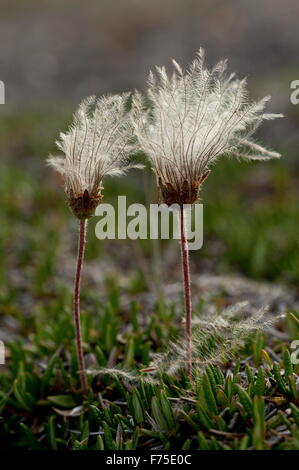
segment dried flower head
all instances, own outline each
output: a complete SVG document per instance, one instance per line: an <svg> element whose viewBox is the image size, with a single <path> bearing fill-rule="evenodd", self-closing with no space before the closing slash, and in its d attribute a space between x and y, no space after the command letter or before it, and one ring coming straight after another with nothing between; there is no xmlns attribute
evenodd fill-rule
<svg viewBox="0 0 299 470"><path fill-rule="evenodd" d="M270 98L266 97L257 102L249 103L246 88L246 80L235 79L233 74L226 77L226 61L221 61L209 71L204 66L204 51L200 49L195 59L187 71L183 71L177 62L173 61L174 71L170 78L163 67L157 67L157 77L151 72L149 77L148 96L151 106L147 110L145 99L137 92L133 100L135 134L141 148L149 158L157 178L163 201L168 204L177 203L181 204L193 203L197 200L199 188L209 173L209 166L223 155L235 156L250 159L265 159L281 157L278 153L269 150L252 140L252 135L263 120L270 120L283 115L264 113L265 104Z"/></svg>
<svg viewBox="0 0 299 470"><path fill-rule="evenodd" d="M104 175L120 175L133 166L129 162L129 157L132 149L131 142L133 131L131 120L127 111L127 101L130 94L122 94L98 98L92 97L88 98L82 102L74 116L74 121L68 132L60 134L60 139L57 143L59 149L63 151L66 157L52 157L48 158L48 164L54 168L63 175L65 183L65 190L69 200L69 204L75 216L82 220L93 215L96 208L102 200L101 190L103 189L102 182Z"/></svg>

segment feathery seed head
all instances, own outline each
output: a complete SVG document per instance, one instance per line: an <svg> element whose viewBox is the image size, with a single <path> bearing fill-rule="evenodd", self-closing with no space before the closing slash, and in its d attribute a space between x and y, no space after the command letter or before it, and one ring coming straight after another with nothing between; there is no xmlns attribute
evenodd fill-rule
<svg viewBox="0 0 299 470"><path fill-rule="evenodd" d="M68 132L60 134L60 139L57 143L58 148L64 153L65 157L50 157L47 163L64 176L65 190L69 200L69 204L75 216L81 219L89 218L93 215L97 206L102 200L101 190L103 189L102 182L104 175L120 175L133 166L129 162L129 158L132 148L131 142L133 131L131 120L127 112L127 101L130 96L126 94L109 96L98 99L91 97L82 102L74 116L74 121Z"/></svg>
<svg viewBox="0 0 299 470"><path fill-rule="evenodd" d="M274 119L283 115L263 113L268 97L257 102L249 103L247 95L246 81L235 79L234 74L226 77L226 61L221 61L209 71L204 66L204 51L200 49L188 70L184 72L177 62L173 61L174 71L170 78L163 67L157 67L157 74L150 73L147 96L151 105L149 110L146 106L145 99L137 92L133 99L133 120L134 130L140 147L147 155L151 162L163 200L167 204L190 204L197 200L200 186L208 175L210 165L223 155L262 160L280 157L278 153L269 150L254 142L252 135L263 120Z"/></svg>

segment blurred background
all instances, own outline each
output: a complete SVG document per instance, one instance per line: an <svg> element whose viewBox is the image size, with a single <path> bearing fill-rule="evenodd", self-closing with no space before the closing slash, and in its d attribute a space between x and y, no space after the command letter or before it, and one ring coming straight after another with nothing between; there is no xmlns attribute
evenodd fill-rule
<svg viewBox="0 0 299 470"><path fill-rule="evenodd" d="M298 28L299 4L297 0L228 0L224 1L208 0L91 0L84 2L77 0L29 0L23 1L0 0L0 78L6 86L6 105L0 105L0 147L1 151L0 190L0 324L3 339L20 334L26 318L26 328L34 325L34 318L48 308L49 301L56 298L67 285L70 290L73 278L76 249L76 222L68 210L60 179L44 164L49 153L56 153L55 140L71 121L72 114L81 99L87 96L144 88L149 69L157 65L169 65L171 56L184 66L191 61L200 45L206 49L207 63L211 65L223 58L229 58L229 72L235 71L238 77L247 76L252 99L273 95L268 110L285 114L285 119L267 123L257 133L260 141L283 154L282 160L263 163L248 163L223 160L215 166L205 185L202 196L204 207L204 248L191 254L194 289L194 297L199 299L212 289L216 289L216 296L225 289L232 298L239 289L244 297L257 295L259 285L268 290L277 304L294 305L297 297L299 277L298 229L299 225L298 182L299 107L290 103L290 82L299 78L299 47ZM118 288L123 294L123 308L133 298L138 298L144 310L149 309L160 290L172 298L180 279L179 252L177 242L160 242L100 241L94 237L95 218L90 223L82 294L93 292L95 297L108 295L109 289ZM126 194L129 202L156 202L157 196L153 176L149 170L141 173L132 172L124 178L107 180L105 184L105 202L114 202L118 194Z"/></svg>

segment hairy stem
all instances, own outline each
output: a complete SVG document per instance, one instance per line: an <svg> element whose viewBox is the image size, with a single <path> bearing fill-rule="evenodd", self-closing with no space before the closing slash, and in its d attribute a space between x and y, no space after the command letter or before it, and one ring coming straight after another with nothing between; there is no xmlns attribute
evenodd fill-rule
<svg viewBox="0 0 299 470"><path fill-rule="evenodd" d="M83 351L82 344L81 325L80 318L80 291L81 275L83 263L85 247L86 230L87 224L87 219L83 219L79 221L79 234L78 247L77 260L76 273L74 285L73 310L73 316L75 329L77 357L79 366L79 371L82 390L84 395L86 395L88 391L88 384L85 367Z"/></svg>
<svg viewBox="0 0 299 470"><path fill-rule="evenodd" d="M187 375L191 377L192 367L192 356L191 333L191 298L190 275L189 259L188 242L186 236L186 228L184 208L182 205L180 208L180 223L181 245L181 252L182 266L184 287L185 303L185 366Z"/></svg>

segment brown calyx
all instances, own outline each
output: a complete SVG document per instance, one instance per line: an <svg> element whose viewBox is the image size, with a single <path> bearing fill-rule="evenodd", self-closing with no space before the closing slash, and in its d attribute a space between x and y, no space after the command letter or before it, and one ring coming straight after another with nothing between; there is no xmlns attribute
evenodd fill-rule
<svg viewBox="0 0 299 470"><path fill-rule="evenodd" d="M72 191L69 197L69 205L71 209L75 216L79 219L86 219L92 217L94 214L97 206L102 202L103 198L101 192L94 195L89 194L88 190L85 190L83 195L75 196Z"/></svg>
<svg viewBox="0 0 299 470"><path fill-rule="evenodd" d="M186 179L179 188L174 187L174 185L168 182L163 183L161 178L159 176L158 182L163 202L168 205L177 204L181 206L185 204L194 204L198 200L199 196L199 191L200 187L203 182L207 177L211 171L206 171L197 181L188 182Z"/></svg>

